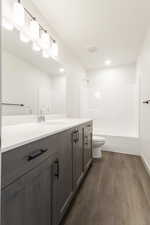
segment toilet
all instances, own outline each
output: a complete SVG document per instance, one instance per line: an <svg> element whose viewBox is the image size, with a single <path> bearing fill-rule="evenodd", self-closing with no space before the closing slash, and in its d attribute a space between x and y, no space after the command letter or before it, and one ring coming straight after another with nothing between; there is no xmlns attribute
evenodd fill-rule
<svg viewBox="0 0 150 225"><path fill-rule="evenodd" d="M102 152L101 154L102 146L105 144L106 140L106 139L98 135L94 135L93 138L93 158L97 159L102 157Z"/></svg>

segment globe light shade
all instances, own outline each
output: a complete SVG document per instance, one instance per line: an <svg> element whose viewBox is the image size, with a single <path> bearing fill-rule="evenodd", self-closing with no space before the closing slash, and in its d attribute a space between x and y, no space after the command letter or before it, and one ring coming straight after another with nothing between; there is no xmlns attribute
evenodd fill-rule
<svg viewBox="0 0 150 225"><path fill-rule="evenodd" d="M56 42L54 40L51 47L51 57L53 58L57 58L58 56L58 46Z"/></svg>
<svg viewBox="0 0 150 225"><path fill-rule="evenodd" d="M32 47L33 50L37 52L41 50L40 46L35 42L33 42Z"/></svg>
<svg viewBox="0 0 150 225"><path fill-rule="evenodd" d="M30 26L26 25L21 29L20 34L20 40L23 42L27 43L31 40L30 36L30 32L29 27Z"/></svg>
<svg viewBox="0 0 150 225"><path fill-rule="evenodd" d="M43 50L42 52L42 56L45 58L49 58L50 57L49 52L48 50Z"/></svg>
<svg viewBox="0 0 150 225"><path fill-rule="evenodd" d="M2 5L2 12L1 10L2 14L2 24L1 24L3 28L5 28L7 30L11 31L15 28L14 27L12 19L12 10L13 12L11 5L8 3L10 2L4 1Z"/></svg>
<svg viewBox="0 0 150 225"><path fill-rule="evenodd" d="M51 44L49 34L45 31L41 31L40 44L42 49L45 50L49 48L50 48Z"/></svg>
<svg viewBox="0 0 150 225"><path fill-rule="evenodd" d="M38 23L35 19L31 21L30 24L30 33L32 41L37 41L39 38L39 24Z"/></svg>
<svg viewBox="0 0 150 225"><path fill-rule="evenodd" d="M22 4L18 2L15 2L13 8L13 17L14 25L18 30L22 30L20 29L24 26L25 22L25 15L24 8Z"/></svg>

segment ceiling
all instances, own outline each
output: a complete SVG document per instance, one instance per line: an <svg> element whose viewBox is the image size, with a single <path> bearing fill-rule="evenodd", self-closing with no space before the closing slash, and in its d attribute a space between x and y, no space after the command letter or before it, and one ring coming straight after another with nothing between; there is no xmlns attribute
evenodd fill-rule
<svg viewBox="0 0 150 225"><path fill-rule="evenodd" d="M43 0L32 0L39 10L45 17L49 23L70 48L79 59L85 69L93 69L103 67L106 59L112 60L112 65L118 65L127 64L135 62L142 43L144 39L147 29L150 24L150 0ZM91 52L87 51L90 46L97 51Z"/></svg>

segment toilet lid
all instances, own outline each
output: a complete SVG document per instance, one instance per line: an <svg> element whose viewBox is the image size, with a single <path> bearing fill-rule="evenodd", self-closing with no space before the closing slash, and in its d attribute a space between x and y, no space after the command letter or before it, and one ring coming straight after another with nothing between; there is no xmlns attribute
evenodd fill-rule
<svg viewBox="0 0 150 225"><path fill-rule="evenodd" d="M94 135L93 138L93 140L101 142L99 141L104 142L105 142L105 138L102 137L97 135Z"/></svg>

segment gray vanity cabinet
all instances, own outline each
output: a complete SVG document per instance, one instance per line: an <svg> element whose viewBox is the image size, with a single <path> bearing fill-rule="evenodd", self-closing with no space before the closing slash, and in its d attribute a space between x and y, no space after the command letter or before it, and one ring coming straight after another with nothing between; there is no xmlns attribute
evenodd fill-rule
<svg viewBox="0 0 150 225"><path fill-rule="evenodd" d="M84 130L83 135L84 138L82 139L84 140L83 144L84 146L83 145L84 153L84 170L87 170L88 169L90 164L91 164L92 158L92 134L93 130L92 126L92 122L91 122L87 124L86 124L83 129Z"/></svg>
<svg viewBox="0 0 150 225"><path fill-rule="evenodd" d="M25 219L25 215L26 207L24 203L25 201L25 196L24 191L25 193L23 182L21 179L11 185L9 187L2 191L2 203L1 201L2 207L2 225L18 225L20 224L25 225L26 221Z"/></svg>
<svg viewBox="0 0 150 225"><path fill-rule="evenodd" d="M52 161L51 159L46 159L43 163L33 170L17 180L11 184L2 191L2 225L51 225L51 187L52 177L51 173Z"/></svg>
<svg viewBox="0 0 150 225"><path fill-rule="evenodd" d="M59 224L67 209L71 200L73 192L72 191L72 152L71 143L70 130L65 132L64 132L57 135L57 144L56 142L57 155L54 162L53 163L53 167L52 171L53 175L52 194L52 223L53 225L57 225Z"/></svg>
<svg viewBox="0 0 150 225"><path fill-rule="evenodd" d="M89 166L92 161L92 124L91 122L64 131L37 141L28 144L2 154L2 225L59 225L70 204L70 203L86 173Z"/></svg>
<svg viewBox="0 0 150 225"><path fill-rule="evenodd" d="M82 127L79 127L73 130L72 131L72 143L73 159L73 188L76 189L78 187L83 176L83 142Z"/></svg>

